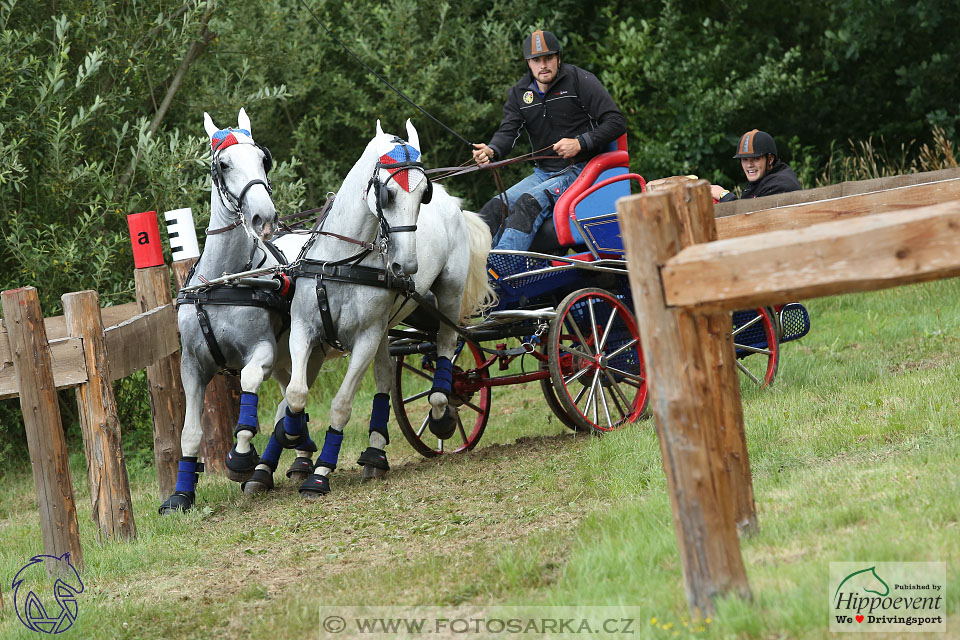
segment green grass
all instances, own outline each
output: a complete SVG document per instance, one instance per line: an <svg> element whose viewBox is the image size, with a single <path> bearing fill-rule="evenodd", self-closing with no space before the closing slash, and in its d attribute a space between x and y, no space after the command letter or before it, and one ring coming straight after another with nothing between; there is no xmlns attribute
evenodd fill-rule
<svg viewBox="0 0 960 640"><path fill-rule="evenodd" d="M363 449L372 388L367 382L357 400L331 496L319 502L303 502L285 480L268 496L244 496L228 481L204 477L195 512L177 518L157 518L155 479L149 468L131 468L138 539L129 543L98 543L92 522L81 453L73 453L72 468L86 562L79 617L69 637L113 638L316 637L318 605L440 605L451 608L478 605L614 605L639 613L637 638L828 638L826 601L831 561L946 561L948 638L960 634L960 590L956 589L960 556L960 437L956 384L960 368L960 281L950 280L885 291L808 301L814 329L801 341L784 345L777 382L765 393L744 386L745 418L760 528L741 543L753 599L721 598L710 622L690 620L657 439L650 422L599 439L573 435L548 414L537 386L494 390L491 421L476 451L435 461L419 458L394 427L389 453L393 469L386 481L361 485L352 460ZM8 469L0 489L0 575L6 607L0 611L0 638L34 638L14 617L10 581L25 560L42 550L29 468ZM332 371L312 397L313 427L321 430L337 372Z"/></svg>

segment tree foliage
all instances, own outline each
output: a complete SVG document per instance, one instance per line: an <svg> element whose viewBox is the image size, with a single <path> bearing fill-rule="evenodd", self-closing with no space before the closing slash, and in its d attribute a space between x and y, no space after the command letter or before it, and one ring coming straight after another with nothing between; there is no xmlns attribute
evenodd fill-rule
<svg viewBox="0 0 960 640"><path fill-rule="evenodd" d="M564 59L598 74L628 117L632 167L649 179L690 172L730 185L741 178L730 153L740 133L755 127L771 132L808 187L848 141L881 137L891 147L928 142L934 126L949 141L960 123L960 41L953 37L957 3L950 0L839 0L831 2L736 0L666 0L656 3L621 0L535 2L531 0L442 0L432 3L409 0L305 0L322 25L299 2L207 0L65 0L44 3L0 0L0 286L38 285L46 314L59 313L59 296L66 291L95 288L107 304L132 297L132 265L125 214L192 206L200 226L208 219L209 148L201 125L206 110L220 126L232 124L241 105L251 114L255 138L274 152L274 198L281 214L319 205L326 192L335 190L381 119L385 130L402 132L405 118L412 118L420 131L428 165L453 166L469 159L469 146L386 87L336 42L338 37L360 59L467 141L486 142L499 122L506 89L526 70L518 52L523 38L533 27L553 29L564 42ZM485 173L447 183L474 210L494 193L493 182Z"/></svg>

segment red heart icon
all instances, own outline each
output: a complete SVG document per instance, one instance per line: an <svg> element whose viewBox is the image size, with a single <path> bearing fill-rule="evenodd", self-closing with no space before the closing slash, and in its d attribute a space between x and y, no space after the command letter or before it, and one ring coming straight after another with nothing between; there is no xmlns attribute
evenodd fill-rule
<svg viewBox="0 0 960 640"><path fill-rule="evenodd" d="M855 618L858 623L862 623L864 619L864 616L862 615L856 615Z"/></svg>

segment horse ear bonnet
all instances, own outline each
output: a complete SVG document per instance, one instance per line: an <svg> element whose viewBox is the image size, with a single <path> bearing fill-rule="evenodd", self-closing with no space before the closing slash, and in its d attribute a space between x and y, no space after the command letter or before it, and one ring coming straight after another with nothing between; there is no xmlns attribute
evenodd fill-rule
<svg viewBox="0 0 960 640"><path fill-rule="evenodd" d="M387 183L380 183L377 196L380 208L384 209L388 208L392 201L393 194L388 189Z"/></svg>

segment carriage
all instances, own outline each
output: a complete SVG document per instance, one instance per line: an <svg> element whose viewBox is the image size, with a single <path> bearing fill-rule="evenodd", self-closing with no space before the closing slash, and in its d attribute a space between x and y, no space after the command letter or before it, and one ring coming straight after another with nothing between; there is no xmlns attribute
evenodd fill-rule
<svg viewBox="0 0 960 640"><path fill-rule="evenodd" d="M403 434L425 457L474 448L490 419L492 387L538 381L548 406L563 424L574 430L601 433L622 428L646 414L648 388L615 208L616 199L647 186L642 177L629 171L625 137L587 163L577 180L556 202L552 222L540 230L530 252L488 252L491 239L486 223L426 177L416 128L407 120L407 140L383 132L380 126L347 176L328 210L289 247L298 258L289 262L265 239L277 219L269 182L270 154L252 140L249 118L240 110L237 129L218 129L206 113L204 123L212 145L211 227L203 255L178 298L178 323L183 344L181 371L187 403L175 492L160 507L161 515L191 509L202 463L198 460L204 387L218 369L239 369L242 394L235 443L224 463L248 494L271 490L282 448L296 449L297 458L286 475L302 479L299 494L311 499L331 492L329 474L338 467L343 435L363 373L372 365L376 387L369 426L369 446L358 458L365 478L380 477L390 469L385 449L390 402ZM801 304L776 309L747 310L733 314L738 368L755 384L769 386L777 371L780 343L805 335L810 321ZM346 373L331 403L329 426L320 447L310 436L305 409L309 387L324 360L351 353ZM249 441L259 429L257 391L267 375L274 375L285 394L276 409L272 434L261 456ZM263 300L264 290L280 291L279 300ZM477 323L464 324L472 314L484 309Z"/></svg>
<svg viewBox="0 0 960 640"><path fill-rule="evenodd" d="M491 413L493 387L539 382L546 403L560 422L571 429L599 434L623 428L645 416L648 396L643 357L626 270L623 245L615 208L616 199L630 194L633 187L646 192L645 178L629 171L625 135L587 164L578 179L556 202L553 220L541 227L529 252L490 252L487 271L500 300L472 325L458 327L459 340L454 360L452 392L449 399L456 412L456 431L449 437L437 437L430 428L428 396L436 367L435 330L444 319L422 309L408 317L404 325L390 331L390 353L395 359L395 384L392 402L398 425L411 445L425 457L473 449L480 440ZM762 388L772 384L778 368L781 344L804 336L810 329L809 315L803 305L793 303L782 306L740 310L733 314L733 334L738 368L746 381Z"/></svg>

